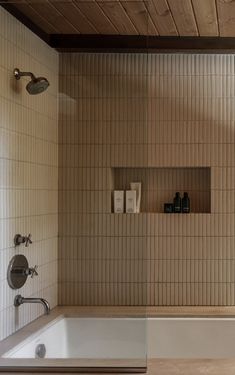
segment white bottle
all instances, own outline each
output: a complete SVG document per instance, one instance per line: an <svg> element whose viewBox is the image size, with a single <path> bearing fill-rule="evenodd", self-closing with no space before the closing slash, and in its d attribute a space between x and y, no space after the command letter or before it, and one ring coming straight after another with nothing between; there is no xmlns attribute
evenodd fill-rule
<svg viewBox="0 0 235 375"><path fill-rule="evenodd" d="M126 193L126 213L136 213L136 191L134 190L127 190Z"/></svg>
<svg viewBox="0 0 235 375"><path fill-rule="evenodd" d="M140 213L141 194L141 182L131 182L130 185L131 190L135 190L136 192L136 213Z"/></svg>
<svg viewBox="0 0 235 375"><path fill-rule="evenodd" d="M124 213L124 191L122 190L115 190L114 193L114 213Z"/></svg>

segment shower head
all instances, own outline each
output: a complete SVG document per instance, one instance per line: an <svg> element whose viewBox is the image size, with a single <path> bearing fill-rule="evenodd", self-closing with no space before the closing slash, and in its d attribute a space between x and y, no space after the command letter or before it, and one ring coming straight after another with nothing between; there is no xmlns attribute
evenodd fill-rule
<svg viewBox="0 0 235 375"><path fill-rule="evenodd" d="M34 95L44 92L48 87L49 85L49 83L47 79L43 77L39 77L32 80L27 84L26 88L29 94Z"/></svg>
<svg viewBox="0 0 235 375"><path fill-rule="evenodd" d="M17 80L18 80L23 76L27 76L31 77L31 78L30 82L26 85L26 88L29 94L34 95L44 92L48 87L49 85L49 83L47 79L43 77L35 77L33 73L29 72L22 72L17 68L15 68L14 71L14 75Z"/></svg>

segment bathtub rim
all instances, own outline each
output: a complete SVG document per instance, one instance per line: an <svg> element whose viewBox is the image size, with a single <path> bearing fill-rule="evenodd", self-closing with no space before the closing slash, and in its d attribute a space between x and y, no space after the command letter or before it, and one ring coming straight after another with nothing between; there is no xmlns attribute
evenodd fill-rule
<svg viewBox="0 0 235 375"><path fill-rule="evenodd" d="M23 359L25 365L21 366L11 365L14 359L2 358L2 354L6 353L33 335L37 334L40 329L45 329L55 322L65 317L82 318L135 318L180 319L211 319L226 320L235 318L235 307L208 307L202 306L194 307L190 306L184 307L114 307L107 306L103 307L81 307L61 306L53 309L49 316L42 316L33 321L2 341L0 341L0 372L56 372L97 372L120 372L139 372L141 373L146 372L147 367L142 365L135 367L125 367L110 367L107 362L103 368L100 363L99 367L77 367L79 360L76 359L76 367L62 367L52 366L55 359L42 359L43 363L39 366L34 365L30 366L30 359ZM51 367L45 367L45 360L51 361ZM67 359L63 359L64 363ZM22 359L17 359L18 362ZM67 360L71 362L72 359ZM147 364L147 359L145 365Z"/></svg>
<svg viewBox="0 0 235 375"><path fill-rule="evenodd" d="M194 306L155 307L135 306L131 307L125 306L103 306L99 307L95 306L58 306L52 309L50 315L43 315L18 330L17 331L0 342L0 367L1 365L2 355L12 349L30 336L37 333L41 329L52 324L54 320L58 320L66 317L79 318L100 318L114 318L112 317L121 318L171 318L215 318L222 319L235 318L235 307L216 306L212 307L206 306L200 306L192 307Z"/></svg>

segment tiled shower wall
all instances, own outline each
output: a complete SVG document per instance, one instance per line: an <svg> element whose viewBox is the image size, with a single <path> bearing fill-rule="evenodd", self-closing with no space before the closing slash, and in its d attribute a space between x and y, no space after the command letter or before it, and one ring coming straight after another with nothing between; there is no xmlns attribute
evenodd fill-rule
<svg viewBox="0 0 235 375"><path fill-rule="evenodd" d="M0 63L0 209L0 340L37 317L43 313L42 305L23 305L16 309L13 305L15 295L20 293L25 297L35 296L47 298L53 308L57 303L57 269L58 197L58 148L57 139L58 135L57 102L58 78L58 54L49 47L4 10L0 6L0 44L1 48ZM38 277L28 279L24 287L19 290L13 290L7 285L6 274L9 261L17 252L26 255L30 266L38 265ZM24 78L17 82L13 76L13 69L16 67L26 71L31 71L36 75L47 77L50 83L49 89L41 95L31 96L27 93L25 88L28 78ZM14 248L13 240L16 233L26 235L31 232L33 243L27 248L22 245L18 248Z"/></svg>
<svg viewBox="0 0 235 375"><path fill-rule="evenodd" d="M216 305L234 305L235 266L234 219L235 155L235 109L234 89L235 57L231 55L136 54L62 54L60 61L60 90L59 142L60 167L59 194L59 304L101 305ZM154 212L131 215L111 214L111 192L114 188L113 167L146 168L153 167L207 167L210 171L210 212L173 215Z"/></svg>

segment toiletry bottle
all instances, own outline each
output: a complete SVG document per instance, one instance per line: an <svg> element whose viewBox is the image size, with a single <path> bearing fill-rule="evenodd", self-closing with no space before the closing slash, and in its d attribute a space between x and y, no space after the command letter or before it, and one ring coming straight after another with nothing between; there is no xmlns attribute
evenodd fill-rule
<svg viewBox="0 0 235 375"><path fill-rule="evenodd" d="M171 203L164 203L164 213L173 213L174 211L174 205Z"/></svg>
<svg viewBox="0 0 235 375"><path fill-rule="evenodd" d="M136 213L136 191L134 190L127 190L126 193L126 213Z"/></svg>
<svg viewBox="0 0 235 375"><path fill-rule="evenodd" d="M141 194L141 182L131 182L130 185L131 190L135 190L136 192L136 213L140 213Z"/></svg>
<svg viewBox="0 0 235 375"><path fill-rule="evenodd" d="M119 190L115 190L114 193L114 213L124 213L124 191Z"/></svg>
<svg viewBox="0 0 235 375"><path fill-rule="evenodd" d="M176 194L174 198L174 212L177 213L181 213L181 200L180 193L178 192L176 192Z"/></svg>
<svg viewBox="0 0 235 375"><path fill-rule="evenodd" d="M190 211L190 200L187 192L184 192L184 195L182 199L182 212L185 213L189 213Z"/></svg>

